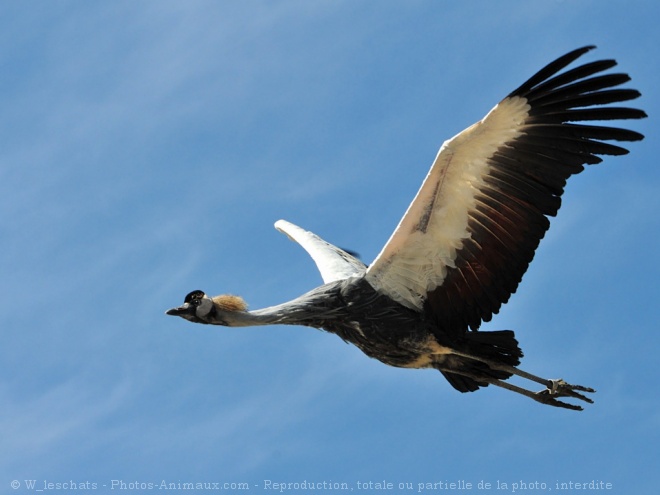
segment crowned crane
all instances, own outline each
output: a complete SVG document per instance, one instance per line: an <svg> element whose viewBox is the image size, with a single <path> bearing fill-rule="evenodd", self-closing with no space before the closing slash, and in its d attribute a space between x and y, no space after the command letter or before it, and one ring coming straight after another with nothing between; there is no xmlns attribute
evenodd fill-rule
<svg viewBox="0 0 660 495"><path fill-rule="evenodd" d="M166 312L196 323L230 326L285 324L311 326L333 333L371 357L397 368L435 368L461 393L492 385L516 392L544 404L575 410L583 408L559 398L570 398L593 403L586 394L596 392L591 388L567 383L561 379L545 379L517 368L523 354L512 330L478 331L481 323L489 321L515 291L550 223L548 218L557 214L566 180L589 164L601 163L600 155L624 155L628 150L604 141L637 141L644 138L640 133L617 127L591 125L591 121L645 118L643 110L611 105L639 97L638 90L616 88L630 80L626 73L603 73L617 64L614 60L601 60L563 70L594 47L588 46L572 51L547 65L496 105L483 119L443 143L419 191L390 238L371 265L367 266L353 255L282 219L274 226L302 246L314 260L325 283L294 300L251 312L241 297L226 295L210 297L198 289L186 295L183 305ZM538 393L506 381L514 375L544 386Z"/></svg>

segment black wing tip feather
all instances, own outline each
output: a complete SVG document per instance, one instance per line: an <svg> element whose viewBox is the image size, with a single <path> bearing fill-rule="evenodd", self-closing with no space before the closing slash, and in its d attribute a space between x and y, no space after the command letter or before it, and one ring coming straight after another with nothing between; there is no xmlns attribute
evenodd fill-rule
<svg viewBox="0 0 660 495"><path fill-rule="evenodd" d="M619 87L632 79L626 73L604 73L609 69L616 66L616 60L599 60L582 64L564 71L570 64L589 51L595 48L594 44L571 51L545 66L508 96L525 98L530 106L529 115L525 122L525 132L537 132L531 128L536 126L543 134L548 136L560 128L575 134L578 139L594 140L639 141L645 137L640 133L621 128L568 123L589 121L642 119L648 117L645 111L634 108L614 106L618 103L636 99L642 95L638 90ZM593 154L610 154L600 152L594 149Z"/></svg>
<svg viewBox="0 0 660 495"><path fill-rule="evenodd" d="M609 69L616 66L616 61L610 59L584 63L568 70L564 70L581 56L596 48L595 45L588 45L565 54L547 65L507 96L525 98L530 106L526 132L532 126L540 126L546 132L550 131L549 126L557 125L561 127L592 133L596 126L582 125L569 125L570 122L641 119L648 117L645 111L634 108L614 106L613 104L636 99L642 95L638 90L618 87L632 79L626 73L604 73ZM639 141L645 137L640 133L614 127L600 127L599 136L583 134L580 138L625 141Z"/></svg>
<svg viewBox="0 0 660 495"><path fill-rule="evenodd" d="M569 52L550 63L537 72L524 83L508 95L508 97L518 96L522 96L532 88L538 84L548 79L562 70L583 55L592 50L597 48L596 45L588 45Z"/></svg>
<svg viewBox="0 0 660 495"><path fill-rule="evenodd" d="M616 61L612 59L606 59L589 62L566 71L561 71L588 52L596 48L594 44L573 50L558 58L541 69L508 95L508 97L523 97L544 106L557 105L572 108L587 107L636 99L642 94L638 91L633 89L621 89L607 90L630 81L630 75L623 73L602 74L603 72L617 65ZM628 109L629 113L625 119L646 117L646 113L640 110ZM577 102L570 99L577 98Z"/></svg>

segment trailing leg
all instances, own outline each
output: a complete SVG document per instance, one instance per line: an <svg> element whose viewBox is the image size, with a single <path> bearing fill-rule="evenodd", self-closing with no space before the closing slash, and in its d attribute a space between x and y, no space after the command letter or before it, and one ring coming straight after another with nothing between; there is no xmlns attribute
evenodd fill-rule
<svg viewBox="0 0 660 495"><path fill-rule="evenodd" d="M523 395L543 404L575 410L582 410L582 407L557 400L563 397L575 398L589 403L593 403L592 399L579 392L594 393L594 389L578 385L572 385L560 379L556 380L545 379L506 364L497 363L487 359L469 355L453 350L451 355L440 356L434 365L436 369L440 370L452 385L460 391L464 392L477 390L481 386L494 385ZM545 386L544 390L536 392L503 381L512 375L516 375Z"/></svg>
<svg viewBox="0 0 660 495"><path fill-rule="evenodd" d="M571 397L583 400L589 403L594 403L591 399L574 391L576 389L588 392L594 392L594 390L579 386L574 386L567 384L562 380L552 380L553 384L560 382L554 393L548 388L539 392L533 392L523 388L500 380L490 382L496 386L519 393L543 404L580 411L584 409L580 406L557 400L557 397ZM565 385L571 388L566 391L564 389Z"/></svg>

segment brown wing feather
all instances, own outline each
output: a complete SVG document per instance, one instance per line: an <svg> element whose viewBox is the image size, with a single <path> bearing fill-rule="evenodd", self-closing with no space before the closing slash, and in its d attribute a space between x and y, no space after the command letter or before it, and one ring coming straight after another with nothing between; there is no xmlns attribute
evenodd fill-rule
<svg viewBox="0 0 660 495"><path fill-rule="evenodd" d="M449 266L443 284L427 294L425 309L438 322L440 332L457 336L470 328L476 330L483 321L489 321L517 288L534 255L535 250L549 227L548 217L556 215L567 178L584 170L584 164L594 164L602 161L598 154L617 155L628 153L626 149L600 140L637 141L644 137L640 134L626 129L568 123L589 120L635 119L647 116L641 110L618 107L584 108L629 100L639 97L639 91L628 89L608 89L629 81L626 74L595 75L616 65L612 60L593 62L555 75L593 47L586 47L572 52L545 67L506 98L518 97L526 99L531 108L521 126L522 134L504 144L487 160L488 169L476 198L476 207L469 212L468 227L469 236L458 251L453 268Z"/></svg>

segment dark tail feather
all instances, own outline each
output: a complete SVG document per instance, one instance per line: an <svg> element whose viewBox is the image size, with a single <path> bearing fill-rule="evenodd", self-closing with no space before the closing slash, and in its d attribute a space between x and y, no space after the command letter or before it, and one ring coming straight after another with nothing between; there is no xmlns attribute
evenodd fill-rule
<svg viewBox="0 0 660 495"><path fill-rule="evenodd" d="M476 391L481 386L487 386L487 383L478 383L471 378L461 375L455 373L451 373L440 371L453 388L463 393Z"/></svg>
<svg viewBox="0 0 660 495"><path fill-rule="evenodd" d="M516 367L524 355L519 347L513 331L507 330L487 332L466 332L463 352L499 363ZM474 392L480 387L488 386L487 381L480 381L474 378L482 377L504 380L509 378L512 374L499 370L494 370L482 362L456 356L451 356L451 365L455 367L456 371L468 374L470 377L455 373L441 371L451 385L460 392Z"/></svg>
<svg viewBox="0 0 660 495"><path fill-rule="evenodd" d="M465 334L467 353L473 355L511 366L519 366L523 353L518 344L513 331L509 330L501 330L499 331L485 331L469 332Z"/></svg>

